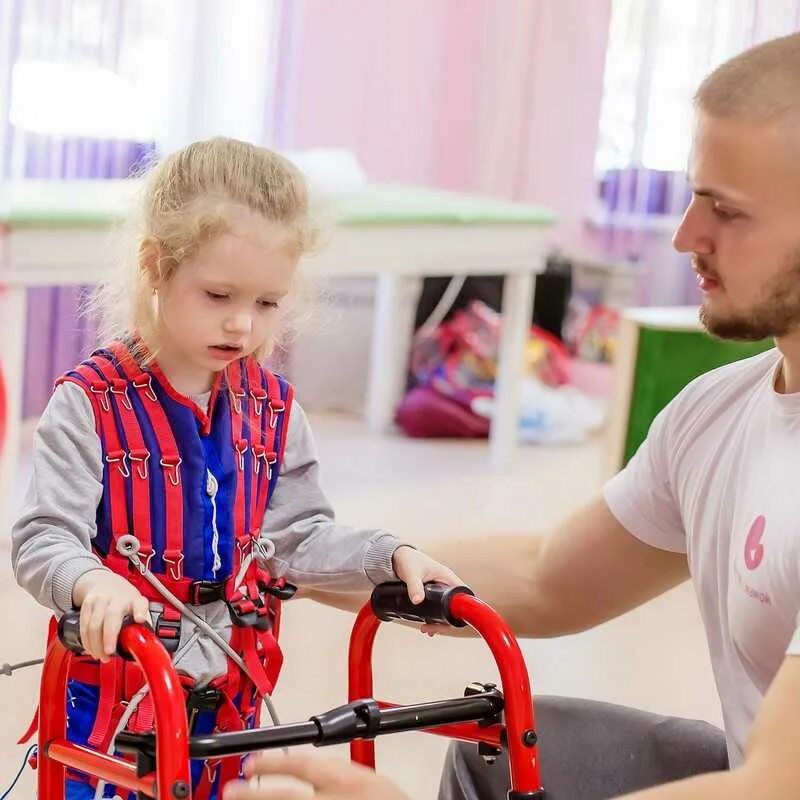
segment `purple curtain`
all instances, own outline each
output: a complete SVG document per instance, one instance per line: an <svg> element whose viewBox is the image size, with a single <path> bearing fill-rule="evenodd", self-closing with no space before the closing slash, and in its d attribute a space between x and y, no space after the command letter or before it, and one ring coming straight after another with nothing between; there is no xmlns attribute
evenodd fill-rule
<svg viewBox="0 0 800 800"><path fill-rule="evenodd" d="M598 183L599 208L605 220L588 238L608 259L636 263L635 303L645 305L675 305L699 302L699 293L686 255L678 253L671 247L671 236L692 196L684 172L654 170L640 166L605 171Z"/></svg>
<svg viewBox="0 0 800 800"><path fill-rule="evenodd" d="M28 290L28 319L26 337L26 368L22 411L26 417L40 414L47 402L55 378L85 357L95 343L95 331L90 321L79 314L80 302L88 287L39 287ZM129 177L132 169L154 150L153 143L83 139L57 140L41 136L27 136L24 158L25 178L74 179L104 179Z"/></svg>
<svg viewBox="0 0 800 800"><path fill-rule="evenodd" d="M24 61L89 66L115 71L120 68L125 44L136 41L147 21L143 2L122 3L118 0L0 0L0 16L6 25L0 36L4 46L0 52L0 173L0 179L103 179L128 177L133 167L154 150L154 143L52 134L44 135L13 126L10 119L14 66ZM32 288L28 293L28 320L26 336L26 371L23 390L23 412L25 416L37 416L46 405L55 377L81 360L95 342L95 332L89 322L77 313L85 287Z"/></svg>

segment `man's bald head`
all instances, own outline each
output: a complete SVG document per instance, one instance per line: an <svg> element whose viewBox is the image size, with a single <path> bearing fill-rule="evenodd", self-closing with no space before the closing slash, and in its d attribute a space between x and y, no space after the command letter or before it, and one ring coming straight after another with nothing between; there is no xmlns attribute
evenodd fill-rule
<svg viewBox="0 0 800 800"><path fill-rule="evenodd" d="M695 103L698 110L717 118L741 118L756 122L772 122L795 116L800 120L800 33L790 35L765 42L738 55L719 66L702 83L695 96Z"/></svg>

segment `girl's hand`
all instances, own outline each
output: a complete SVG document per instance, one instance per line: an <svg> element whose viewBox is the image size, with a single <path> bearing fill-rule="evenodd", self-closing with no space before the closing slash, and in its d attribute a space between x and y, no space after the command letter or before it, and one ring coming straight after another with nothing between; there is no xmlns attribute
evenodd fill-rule
<svg viewBox="0 0 800 800"><path fill-rule="evenodd" d="M410 600L416 605L424 601L424 582L437 581L452 586L464 585L462 581L451 570L420 551L408 546L401 546L393 553L392 564L397 577L406 583Z"/></svg>
<svg viewBox="0 0 800 800"><path fill-rule="evenodd" d="M123 578L107 569L96 569L86 573L79 578L73 589L73 603L80 608L80 633L84 650L95 659L105 662L116 652L117 639L125 616L132 616L136 623L145 623L150 621L149 602L133 585Z"/></svg>

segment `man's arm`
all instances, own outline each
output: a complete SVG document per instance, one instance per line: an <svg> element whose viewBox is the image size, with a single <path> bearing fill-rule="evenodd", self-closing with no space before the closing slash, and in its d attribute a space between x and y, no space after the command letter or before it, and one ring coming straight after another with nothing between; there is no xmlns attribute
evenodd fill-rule
<svg viewBox="0 0 800 800"><path fill-rule="evenodd" d="M729 772L718 772L676 782L626 796L625 800L718 800L722 798L757 798L761 800L787 800L798 796L800 785L800 739L797 735L796 722L800 715L800 657L790 656L785 661L766 697L751 733L744 765ZM302 779L315 787L315 797L337 800L341 798L394 798L402 800L404 796L390 784L364 768L344 762L327 762L312 755L299 754L281 759L270 757L249 762L248 774L288 774ZM226 797L241 800L271 800L278 795L267 790L251 789L239 785L227 787Z"/></svg>
<svg viewBox="0 0 800 800"><path fill-rule="evenodd" d="M546 535L500 535L475 539L452 539L430 543L426 550L431 556L452 569L485 601L503 616L518 636L543 637L563 635L587 629L626 612L682 582L688 577L687 556L651 547L633 536L620 524L600 496ZM368 596L311 592L305 595L340 608L357 611Z"/></svg>
<svg viewBox="0 0 800 800"><path fill-rule="evenodd" d="M800 796L800 738L797 734L797 722L800 717L800 656L787 656L763 702L750 733L743 766L728 772L711 773L626 796L625 800L716 800L720 798L757 798L761 800L782 800Z"/></svg>

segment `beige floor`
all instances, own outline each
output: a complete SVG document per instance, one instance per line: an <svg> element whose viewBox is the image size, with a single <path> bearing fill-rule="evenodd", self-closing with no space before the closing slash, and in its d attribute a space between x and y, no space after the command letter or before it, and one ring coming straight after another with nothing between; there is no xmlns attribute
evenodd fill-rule
<svg viewBox="0 0 800 800"><path fill-rule="evenodd" d="M472 536L487 532L527 531L545 527L598 490L601 480L602 440L578 447L526 448L514 473L503 477L488 475L485 444L477 443L434 443L371 435L358 420L339 417L312 418L318 441L325 485L343 522L388 526L422 546L437 537L459 535L467 544ZM719 722L719 710L697 611L689 587L681 587L646 607L591 632L557 640L523 643L535 692L590 697ZM283 641L287 664L275 699L284 721L297 721L346 700L346 642L352 618L344 613L304 601L286 607ZM458 696L469 681L494 679L497 672L481 642L422 637L414 631L394 627L381 632L376 651L376 695L399 702ZM398 781L415 800L434 798L446 741L421 734L402 734L378 742L378 768ZM47 615L16 587L7 564L7 539L0 541L0 614L5 628L0 649L0 662L24 660L39 654ZM37 669L10 678L0 676L0 701L4 710L0 741L0 791L15 772L24 751L13 743L30 718L37 689ZM32 799L34 782L29 772L13 796ZM20 470L20 492L27 479L27 469Z"/></svg>

